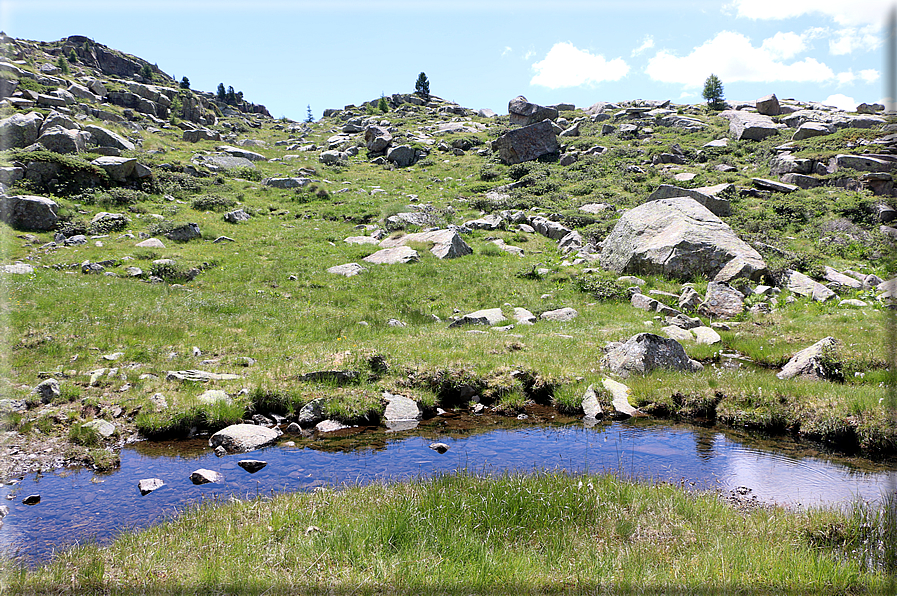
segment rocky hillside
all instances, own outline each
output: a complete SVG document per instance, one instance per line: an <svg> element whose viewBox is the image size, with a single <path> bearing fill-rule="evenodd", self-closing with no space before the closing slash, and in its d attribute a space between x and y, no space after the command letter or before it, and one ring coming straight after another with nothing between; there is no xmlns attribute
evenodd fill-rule
<svg viewBox="0 0 897 596"><path fill-rule="evenodd" d="M896 123L876 104L848 113L818 103L775 98L731 104L722 112L664 101L599 102L589 107L536 105L519 96L509 100L507 117L429 97L400 93L325 112L320 122L273 120L262 105L190 89L144 61L75 35L49 44L4 38L0 75L0 167L6 355L3 374L4 475L81 460L109 466L116 447L129 440L210 433L244 420L307 438L431 416L454 407L537 419L536 404L592 419L646 414L760 428L871 455L893 454L897 432L883 402L888 356L878 329L893 293L892 265Z"/></svg>

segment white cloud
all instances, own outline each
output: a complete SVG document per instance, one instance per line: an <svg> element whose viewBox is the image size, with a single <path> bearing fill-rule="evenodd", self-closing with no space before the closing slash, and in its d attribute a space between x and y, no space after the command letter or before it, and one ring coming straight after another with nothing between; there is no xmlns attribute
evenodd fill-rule
<svg viewBox="0 0 897 596"><path fill-rule="evenodd" d="M845 72L838 73L836 76L836 79L839 86L850 85L856 80L856 76L851 69Z"/></svg>
<svg viewBox="0 0 897 596"><path fill-rule="evenodd" d="M532 50L528 51L527 51L523 57L524 62L529 60L536 55L536 52Z"/></svg>
<svg viewBox="0 0 897 596"><path fill-rule="evenodd" d="M609 61L601 55L593 55L586 51L577 48L568 42L561 42L554 45L543 60L533 64L532 67L536 74L529 83L533 85L539 85L553 89L586 85L592 86L604 81L615 81L625 76L629 71L629 65L619 57Z"/></svg>
<svg viewBox="0 0 897 596"><path fill-rule="evenodd" d="M857 103L853 98L842 94L835 94L830 96L821 102L825 105L830 105L845 110L852 111L856 109Z"/></svg>
<svg viewBox="0 0 897 596"><path fill-rule="evenodd" d="M512 48L509 46L505 46L505 47L501 53L502 58L503 57L511 53L512 52Z"/></svg>
<svg viewBox="0 0 897 596"><path fill-rule="evenodd" d="M649 49L654 47L655 44L652 36L646 35L640 46L633 50L631 54L633 56L638 55Z"/></svg>
<svg viewBox="0 0 897 596"><path fill-rule="evenodd" d="M688 56L678 57L666 50L661 51L651 58L645 71L652 79L663 82L678 83L693 87L700 86L709 74L716 74L724 83L737 82L768 82L781 81L804 82L819 82L833 79L835 74L828 66L812 58L808 58L788 64L782 62L782 52L793 51L796 46L790 37L770 38L759 47L754 47L748 37L736 32L724 31L719 33L712 39L697 47Z"/></svg>
<svg viewBox="0 0 897 596"><path fill-rule="evenodd" d="M893 0L811 0L799 1L765 0L734 0L733 5L737 10L737 16L754 19L775 20L793 18L815 13L831 18L837 23L843 25L858 25L862 24L879 25L884 22L888 11L893 5Z"/></svg>
<svg viewBox="0 0 897 596"><path fill-rule="evenodd" d="M880 29L874 25L860 28L850 28L842 29L836 32L837 38L829 41L829 46L830 52L834 55L843 55L852 53L859 50L867 52L876 50L882 44L882 40L878 34Z"/></svg>
<svg viewBox="0 0 897 596"><path fill-rule="evenodd" d="M807 47L805 37L791 32L777 32L774 36L763 41L761 49L772 55L782 59L789 59L803 52Z"/></svg>
<svg viewBox="0 0 897 596"><path fill-rule="evenodd" d="M865 83L870 84L874 83L878 81L880 77L880 74L877 70L871 69L860 70L859 75L860 77Z"/></svg>

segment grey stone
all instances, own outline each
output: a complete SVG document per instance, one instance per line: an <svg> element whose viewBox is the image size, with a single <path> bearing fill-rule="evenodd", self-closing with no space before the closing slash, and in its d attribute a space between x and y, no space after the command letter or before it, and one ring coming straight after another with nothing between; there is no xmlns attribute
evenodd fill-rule
<svg viewBox="0 0 897 596"><path fill-rule="evenodd" d="M649 201L668 198L687 197L692 198L718 216L727 216L731 214L731 205L729 200L722 195L734 193L734 184L724 183L715 186L692 189L681 188L677 186L662 184L648 197Z"/></svg>
<svg viewBox="0 0 897 596"><path fill-rule="evenodd" d="M165 233L165 235L168 239L179 242L184 242L203 237L197 223L187 223L171 230Z"/></svg>
<svg viewBox="0 0 897 596"><path fill-rule="evenodd" d="M298 418L299 424L305 427L311 426L316 424L324 419L323 409L324 403L324 398L317 398L305 404L301 409Z"/></svg>
<svg viewBox="0 0 897 596"><path fill-rule="evenodd" d="M103 156L94 160L91 164L103 169L113 181L120 182L125 182L133 176L138 161L134 158L129 158L110 156Z"/></svg>
<svg viewBox="0 0 897 596"><path fill-rule="evenodd" d="M166 399L164 395L160 393L156 393L150 397L150 402L152 403L154 411L163 411L168 409L168 404Z"/></svg>
<svg viewBox="0 0 897 596"><path fill-rule="evenodd" d="M533 313L526 309L521 307L515 307L513 316L515 320L518 324L531 325L535 323L537 319Z"/></svg>
<svg viewBox="0 0 897 596"><path fill-rule="evenodd" d="M350 427L335 420L323 420L316 425L315 428L318 432L323 433L334 432L345 429Z"/></svg>
<svg viewBox="0 0 897 596"><path fill-rule="evenodd" d="M366 148L373 153L381 153L387 150L393 139L392 135L387 129L380 126L372 126L365 128L365 137Z"/></svg>
<svg viewBox="0 0 897 596"><path fill-rule="evenodd" d="M263 185L274 188L283 189L301 188L306 186L312 182L312 179L301 177L287 177L285 178L268 178L263 181Z"/></svg>
<svg viewBox="0 0 897 596"><path fill-rule="evenodd" d="M61 392L59 382L54 378L49 378L36 385L32 391L32 392L40 398L41 402L45 404L49 403L54 399L60 396Z"/></svg>
<svg viewBox="0 0 897 596"><path fill-rule="evenodd" d="M646 374L657 368L689 372L696 372L702 370L703 366L696 361L689 358L680 344L674 340L647 333L640 333L630 338L624 343L611 345L602 363L613 372L627 378L631 374Z"/></svg>
<svg viewBox="0 0 897 596"><path fill-rule="evenodd" d="M15 264L4 265L0 266L0 272L8 274L21 275L30 275L34 273L34 269L33 266L21 263L13 263Z"/></svg>
<svg viewBox="0 0 897 596"><path fill-rule="evenodd" d="M244 221L248 221L251 216L242 209L238 209L224 214L224 221L235 224Z"/></svg>
<svg viewBox="0 0 897 596"><path fill-rule="evenodd" d="M781 176L781 181L788 185L803 189L808 189L817 187L822 185L821 181L815 177L803 174L793 173L788 173Z"/></svg>
<svg viewBox="0 0 897 596"><path fill-rule="evenodd" d="M704 326L700 326L692 329L691 331L695 336L697 344L713 345L720 342L721 342L721 336L712 328Z"/></svg>
<svg viewBox="0 0 897 596"><path fill-rule="evenodd" d="M43 116L37 112L32 112L28 114L15 114L0 121L0 150L25 147L30 145L36 141L39 135L43 120Z"/></svg>
<svg viewBox="0 0 897 596"><path fill-rule="evenodd" d="M464 241L456 230L446 229L415 233L384 239L380 244L380 248L391 248L403 246L410 242L426 244L433 244L430 252L439 259L445 259L456 258L472 254L473 250Z"/></svg>
<svg viewBox="0 0 897 596"><path fill-rule="evenodd" d="M843 168L847 168L859 171L882 172L889 172L897 166L897 162L882 158L881 156L861 155L849 155L841 154L831 158L829 165L830 171L834 173Z"/></svg>
<svg viewBox="0 0 897 596"><path fill-rule="evenodd" d="M255 169L253 162L245 158L223 154L213 154L211 155L195 155L191 160L194 164L207 167L213 171L228 170L240 168L244 168Z"/></svg>
<svg viewBox="0 0 897 596"><path fill-rule="evenodd" d="M93 125L88 125L84 127L85 132L90 133L92 143L99 146L106 147L113 147L123 151L134 151L135 145L114 132L99 126Z"/></svg>
<svg viewBox="0 0 897 596"><path fill-rule="evenodd" d="M694 340L694 336L690 330L681 328L681 327L674 325L669 325L661 328L661 330L668 338L673 339L680 342L685 341L690 341Z"/></svg>
<svg viewBox="0 0 897 596"><path fill-rule="evenodd" d="M583 396L581 403L585 418L597 419L603 415L603 411L598 398L594 385L590 385L587 389Z"/></svg>
<svg viewBox="0 0 897 596"><path fill-rule="evenodd" d="M280 435L280 432L274 429L252 424L235 424L227 427L213 434L209 441L210 447L222 446L230 453L237 453L251 451L274 443Z"/></svg>
<svg viewBox="0 0 897 596"><path fill-rule="evenodd" d="M251 474L255 473L267 466L267 462L262 460L246 459L238 461L238 465L245 470Z"/></svg>
<svg viewBox="0 0 897 596"><path fill-rule="evenodd" d="M702 309L702 313L708 316L726 319L736 316L744 311L744 295L740 292L727 284L718 282L709 282Z"/></svg>
<svg viewBox="0 0 897 596"><path fill-rule="evenodd" d="M363 261L373 264L387 264L385 265L408 263L420 260L416 250L406 246L398 246L400 247L389 248L380 250L364 258Z"/></svg>
<svg viewBox="0 0 897 596"><path fill-rule="evenodd" d="M166 485L161 479L155 478L150 478L148 479L141 479L138 483L138 488L142 496L144 496Z"/></svg>
<svg viewBox="0 0 897 596"><path fill-rule="evenodd" d="M219 133L205 128L198 128L191 130L184 130L182 137L182 141L193 143L206 140L211 141L220 141L221 137Z"/></svg>
<svg viewBox="0 0 897 596"><path fill-rule="evenodd" d="M108 438L115 434L116 430L115 425L105 420L99 419L95 419L82 425L83 427L92 429L104 439Z"/></svg>
<svg viewBox="0 0 897 596"><path fill-rule="evenodd" d="M737 110L727 110L719 114L722 117L729 120L730 124L730 135L737 140L743 140L741 139L760 141L767 137L778 133L778 128L774 122L768 116Z"/></svg>
<svg viewBox="0 0 897 596"><path fill-rule="evenodd" d="M792 141L798 141L818 136L824 136L832 134L834 131L832 127L823 123L815 122L806 122L801 124L792 136Z"/></svg>
<svg viewBox="0 0 897 596"><path fill-rule="evenodd" d="M49 151L62 154L78 153L86 150L89 134L80 131L67 129L59 126L54 126L45 130L37 140L36 142Z"/></svg>
<svg viewBox="0 0 897 596"><path fill-rule="evenodd" d="M246 159L250 161L267 161L264 155L241 148L227 145L217 147L218 150L231 156Z"/></svg>
<svg viewBox="0 0 897 596"><path fill-rule="evenodd" d="M46 231L54 229L58 221L58 204L54 201L45 197L25 195L19 196L10 196L2 195L0 199L0 220L17 229L29 231Z"/></svg>
<svg viewBox="0 0 897 596"><path fill-rule="evenodd" d="M160 240L156 238L150 238L135 244L135 247L144 248L153 248L164 249L165 247L164 243Z"/></svg>
<svg viewBox="0 0 897 596"><path fill-rule="evenodd" d="M166 381L199 382L237 380L241 378L239 375L224 373L214 373L198 370L184 370L182 371L167 371L166 377Z"/></svg>
<svg viewBox="0 0 897 596"><path fill-rule="evenodd" d="M415 150L411 147L406 145L401 145L399 146L390 148L387 152L386 155L387 160L393 163L398 167L408 167L414 164L417 158Z"/></svg>
<svg viewBox="0 0 897 596"><path fill-rule="evenodd" d="M557 108L541 106L530 102L522 95L509 101L508 108L510 123L517 126L526 126L546 120L555 120L558 116Z"/></svg>
<svg viewBox="0 0 897 596"><path fill-rule="evenodd" d="M768 179L758 178L753 178L752 181L755 187L764 190L786 194L799 190L797 186L787 184Z"/></svg>
<svg viewBox="0 0 897 596"><path fill-rule="evenodd" d="M349 263L331 267L326 270L328 273L340 275L347 277L352 277L366 271L366 269L357 263Z"/></svg>
<svg viewBox="0 0 897 596"><path fill-rule="evenodd" d="M221 403L232 404L232 399L225 391L221 390L210 389L205 391L197 397L197 401L202 404L213 405L211 404Z"/></svg>
<svg viewBox="0 0 897 596"><path fill-rule="evenodd" d="M469 313L464 315L449 325L450 328L456 328L465 325L480 325L493 326L508 320L503 314L501 308L493 308L491 309L484 309Z"/></svg>
<svg viewBox="0 0 897 596"><path fill-rule="evenodd" d="M744 271L751 279L759 279L767 270L760 254L737 237L731 228L706 208L692 198L672 198L649 202L628 211L622 216L603 244L600 260L603 267L619 273L660 274L677 278L691 278L700 274L712 278L736 257L744 261Z"/></svg>
<svg viewBox="0 0 897 596"><path fill-rule="evenodd" d="M216 484L224 483L224 476L220 473L216 471L205 469L198 469L191 473L190 478L193 484L200 485L210 483L218 483Z"/></svg>
<svg viewBox="0 0 897 596"><path fill-rule="evenodd" d="M449 445L440 442L430 443L429 448L437 452L438 453L443 454L449 450Z"/></svg>
<svg viewBox="0 0 897 596"><path fill-rule="evenodd" d="M796 377L800 377L821 380L838 380L841 376L841 366L837 354L837 341L832 337L827 337L806 348L796 353L776 376L781 379L788 379Z"/></svg>
<svg viewBox="0 0 897 596"><path fill-rule="evenodd" d="M624 384L609 378L605 378L602 382L603 386L611 393L612 399L612 404L615 411L614 418L628 418L642 413L632 406L629 401L630 389Z"/></svg>
<svg viewBox="0 0 897 596"><path fill-rule="evenodd" d="M823 302L835 296L834 292L828 288L805 275L799 272L787 269L784 275L785 285L788 290L795 294L812 298L813 300Z"/></svg>
<svg viewBox="0 0 897 596"><path fill-rule="evenodd" d="M759 114L770 116L776 116L780 114L780 109L779 102L775 94L770 94L756 101L756 109Z"/></svg>
<svg viewBox="0 0 897 596"><path fill-rule="evenodd" d="M685 287L678 299L678 306L681 310L689 312L696 312L703 303L698 292L691 287Z"/></svg>
<svg viewBox="0 0 897 596"><path fill-rule="evenodd" d="M859 280L839 272L832 267L826 266L825 269L825 278L826 280L847 288L860 290L863 289L863 283Z"/></svg>
<svg viewBox="0 0 897 596"><path fill-rule="evenodd" d="M423 415L416 401L405 396L392 394L388 392L383 392L383 398L388 402L385 408L384 417L386 421L395 421L420 420Z"/></svg>
<svg viewBox="0 0 897 596"><path fill-rule="evenodd" d="M559 223L540 216L535 216L530 219L530 224L534 230L542 235L554 240L561 240L573 231Z"/></svg>
<svg viewBox="0 0 897 596"><path fill-rule="evenodd" d="M557 154L559 150L557 136L550 121L543 121L509 131L497 139L492 144L492 150L498 154L501 161L508 165L534 160L546 155Z"/></svg>
<svg viewBox="0 0 897 596"><path fill-rule="evenodd" d="M567 322L571 321L577 317L579 313L574 309L569 307L543 312L540 319L557 322Z"/></svg>

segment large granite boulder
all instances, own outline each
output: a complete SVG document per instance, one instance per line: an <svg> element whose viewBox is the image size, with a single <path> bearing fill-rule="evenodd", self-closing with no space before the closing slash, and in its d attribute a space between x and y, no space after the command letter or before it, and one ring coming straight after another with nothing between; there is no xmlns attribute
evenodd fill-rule
<svg viewBox="0 0 897 596"><path fill-rule="evenodd" d="M255 424L235 424L227 427L213 434L209 440L209 445L213 448L221 446L229 453L239 453L254 450L274 443L281 434L276 430Z"/></svg>
<svg viewBox="0 0 897 596"><path fill-rule="evenodd" d="M58 220L58 203L46 197L22 195L24 196L0 196L0 220L17 229L33 231L46 231L54 229Z"/></svg>
<svg viewBox="0 0 897 596"><path fill-rule="evenodd" d="M137 164L137 160L133 158L127 158L111 156L103 156L94 160L91 164L103 169L113 181L120 182L124 182L134 175Z"/></svg>
<svg viewBox="0 0 897 596"><path fill-rule="evenodd" d="M386 159L394 164L398 167L408 167L412 165L416 162L417 156L416 151L411 147L407 145L400 145L400 146L389 148L386 154Z"/></svg>
<svg viewBox="0 0 897 596"><path fill-rule="evenodd" d="M44 147L46 150L62 154L76 153L86 150L88 140L91 135L74 129L69 129L58 126L53 126L44 131L37 140L37 143Z"/></svg>
<svg viewBox="0 0 897 596"><path fill-rule="evenodd" d="M550 121L540 121L540 122L507 132L492 143L492 150L498 153L502 162L508 165L534 160L546 155L557 154L559 150L557 135Z"/></svg>
<svg viewBox="0 0 897 596"><path fill-rule="evenodd" d="M804 274L793 270L786 270L783 276L784 285L792 293L811 298L815 301L823 302L836 296L835 292L821 283L817 282Z"/></svg>
<svg viewBox="0 0 897 596"><path fill-rule="evenodd" d="M382 153L388 148L393 138L390 132L386 129L380 126L371 125L365 129L365 138L366 148L373 153Z"/></svg>
<svg viewBox="0 0 897 596"><path fill-rule="evenodd" d="M720 116L730 121L730 135L737 140L745 139L758 141L772 135L777 134L778 128L769 116L755 113L736 110L728 110L721 113Z"/></svg>
<svg viewBox="0 0 897 596"><path fill-rule="evenodd" d="M35 142L38 138L43 121L43 116L37 112L32 112L28 114L15 114L0 121L0 150L15 148L25 147Z"/></svg>
<svg viewBox="0 0 897 596"><path fill-rule="evenodd" d="M635 374L646 374L658 368L662 368L675 371L694 372L702 370L703 366L698 362L689 358L680 344L675 340L648 333L639 333L623 343L613 342L605 347L606 355L602 361L603 365L615 373L625 377Z"/></svg>
<svg viewBox="0 0 897 596"><path fill-rule="evenodd" d="M433 244L430 252L440 259L455 258L472 254L473 250L464 241L455 230L446 229L415 233L384 239L380 244L381 248L392 248L400 246L405 246L409 243Z"/></svg>
<svg viewBox="0 0 897 596"><path fill-rule="evenodd" d="M644 274L658 274L681 279L689 279L701 274L712 279L734 259L740 259L739 275L757 280L766 272L766 265L759 253L737 237L731 228L706 208L690 197L654 200L630 210L623 215L603 244L600 260L603 267L619 273Z"/></svg>
<svg viewBox="0 0 897 596"><path fill-rule="evenodd" d="M510 123L513 125L526 126L542 121L546 119L553 120L557 119L558 115L557 108L541 106L530 102L523 96L518 96L510 101L508 107Z"/></svg>
<svg viewBox="0 0 897 596"><path fill-rule="evenodd" d="M776 116L780 114L780 107L779 102L775 94L770 94L756 101L756 109L759 114L769 116Z"/></svg>

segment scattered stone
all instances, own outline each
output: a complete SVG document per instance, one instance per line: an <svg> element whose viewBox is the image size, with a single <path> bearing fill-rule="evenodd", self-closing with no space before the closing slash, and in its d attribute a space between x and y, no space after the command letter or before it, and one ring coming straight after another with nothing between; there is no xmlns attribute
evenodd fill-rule
<svg viewBox="0 0 897 596"><path fill-rule="evenodd" d="M721 336L712 328L704 326L699 326L690 330L695 336L695 337L698 344L711 345L721 342Z"/></svg>
<svg viewBox="0 0 897 596"><path fill-rule="evenodd" d="M693 341L695 338L691 331L674 325L670 325L661 328L660 330L669 338L679 342L686 341Z"/></svg>
<svg viewBox="0 0 897 596"><path fill-rule="evenodd" d="M546 155L557 154L559 150L557 135L550 121L540 121L540 122L509 131L497 139L492 144L492 150L498 154L503 164L510 165L534 160Z"/></svg>
<svg viewBox="0 0 897 596"><path fill-rule="evenodd" d="M41 502L41 496L38 494L33 494L28 496L23 499L22 503L26 505L35 505Z"/></svg>
<svg viewBox="0 0 897 596"><path fill-rule="evenodd" d="M447 444L439 442L434 442L429 445L429 448L441 454L445 453L449 450L449 446Z"/></svg>
<svg viewBox="0 0 897 596"><path fill-rule="evenodd" d="M210 447L222 446L230 453L235 453L251 451L274 443L280 434L278 430L251 424L235 424L227 427L213 434L209 441Z"/></svg>
<svg viewBox="0 0 897 596"><path fill-rule="evenodd" d="M58 204L49 198L28 195L16 196L1 195L0 200L0 220L17 229L29 231L49 231L56 227L58 220Z"/></svg>
<svg viewBox="0 0 897 596"><path fill-rule="evenodd" d="M238 465L245 470L251 474L255 473L267 466L267 462L262 460L245 459L238 461Z"/></svg>
<svg viewBox="0 0 897 596"><path fill-rule="evenodd" d="M867 303L861 300L857 299L846 299L839 302L838 307L855 307L859 308L866 307L869 305Z"/></svg>
<svg viewBox="0 0 897 596"><path fill-rule="evenodd" d="M150 397L150 401L157 412L166 410L168 408L168 404L166 399L164 395L160 393L156 393Z"/></svg>
<svg viewBox="0 0 897 596"><path fill-rule="evenodd" d="M190 480L196 485L200 485L208 483L224 483L224 476L220 473L216 471L205 469L198 469L190 474Z"/></svg>
<svg viewBox="0 0 897 596"><path fill-rule="evenodd" d="M36 385L32 391L32 392L40 397L41 402L45 404L49 403L61 395L61 391L59 383L55 378L49 378Z"/></svg>
<svg viewBox="0 0 897 596"><path fill-rule="evenodd" d="M188 223L175 228L165 233L165 235L168 239L179 242L187 242L193 239L200 238L203 236L197 223Z"/></svg>
<svg viewBox="0 0 897 596"><path fill-rule="evenodd" d="M239 375L224 373L214 373L197 370L185 370L183 371L168 371L166 375L166 381L173 381L175 380L185 382L189 381L194 382L225 381L230 380L237 380L241 378Z"/></svg>
<svg viewBox="0 0 897 596"><path fill-rule="evenodd" d="M150 238L140 242L135 245L135 247L144 248L151 248L164 249L165 247L164 243L160 240L156 238Z"/></svg>
<svg viewBox="0 0 897 596"><path fill-rule="evenodd" d="M603 386L612 394L612 404L615 410L614 418L627 418L641 414L641 412L632 406L629 401L630 389L625 385L606 377L602 382Z"/></svg>
<svg viewBox="0 0 897 596"><path fill-rule="evenodd" d="M543 312L540 319L558 322L567 322L571 321L577 317L578 313L575 309L567 307L555 310Z"/></svg>
<svg viewBox="0 0 897 596"><path fill-rule="evenodd" d="M584 418L589 419L596 419L601 417L603 413L594 385L590 385L585 392L582 399L581 404L584 414Z"/></svg>
<svg viewBox="0 0 897 596"><path fill-rule="evenodd" d="M798 376L818 380L838 380L842 379L841 365L837 357L837 341L832 337L827 337L806 348L796 353L776 376L781 379L790 379Z"/></svg>
<svg viewBox="0 0 897 596"><path fill-rule="evenodd" d="M413 420L420 420L423 415L416 401L405 396L392 394L388 392L384 392L383 397L387 402L384 414L385 420L389 422Z"/></svg>
<svg viewBox="0 0 897 596"><path fill-rule="evenodd" d="M373 264L382 264L386 265L410 263L419 260L419 255L416 250L406 246L398 246L398 247L382 249L364 258L363 261Z"/></svg>
<svg viewBox="0 0 897 596"><path fill-rule="evenodd" d="M646 374L657 368L689 372L696 372L702 370L703 366L698 362L689 358L682 347L677 341L648 333L639 333L623 343L613 342L606 347L607 353L602 363L613 372L625 378L634 373L641 374Z"/></svg>
<svg viewBox="0 0 897 596"><path fill-rule="evenodd" d="M431 253L438 258L443 259L456 258L472 254L473 250L461 238L457 231L447 229L401 235L385 239L379 245L384 249L404 246L410 242L426 244L432 243Z"/></svg>
<svg viewBox="0 0 897 596"><path fill-rule="evenodd" d="M753 178L752 181L755 187L764 190L786 194L796 191L799 187L794 185L782 183L777 181L760 178Z"/></svg>
<svg viewBox="0 0 897 596"><path fill-rule="evenodd" d="M330 267L326 270L328 273L340 275L347 277L353 277L367 270L357 263L349 263L347 264Z"/></svg>
<svg viewBox="0 0 897 596"><path fill-rule="evenodd" d="M309 402L302 407L298 416L298 423L301 425L306 427L315 425L324 419L323 410L324 402L324 398L318 398Z"/></svg>
<svg viewBox="0 0 897 596"><path fill-rule="evenodd" d="M232 404L232 399L225 391L219 390L208 390L197 396L197 401L202 404L206 404L210 405L219 403Z"/></svg>
<svg viewBox="0 0 897 596"><path fill-rule="evenodd" d="M316 430L321 433L325 433L334 432L345 429L350 427L337 421L333 420L323 420L315 426Z"/></svg>
<svg viewBox="0 0 897 596"><path fill-rule="evenodd" d="M16 264L3 265L0 269L3 273L21 275L29 275L34 273L34 268L30 265L19 263L14 263Z"/></svg>
<svg viewBox="0 0 897 596"><path fill-rule="evenodd" d="M519 324L527 325L531 325L535 323L537 319L533 313L524 308L520 307L515 307L513 316L515 321Z"/></svg>
<svg viewBox="0 0 897 596"><path fill-rule="evenodd" d="M155 478L150 478L148 479L141 479L138 483L138 488L142 496L144 496L166 485L161 479Z"/></svg>
<svg viewBox="0 0 897 596"><path fill-rule="evenodd" d="M830 289L799 272L787 269L784 275L786 288L793 293L803 296L812 297L813 300L823 302L835 296L835 293Z"/></svg>
<svg viewBox="0 0 897 596"><path fill-rule="evenodd" d="M491 309L485 309L466 314L450 324L448 328L455 328L467 325L480 325L493 326L508 320L503 314L501 308L493 308Z"/></svg>
<svg viewBox="0 0 897 596"><path fill-rule="evenodd" d="M224 221L235 224L244 221L248 221L251 216L242 209L238 209L224 214Z"/></svg>
<svg viewBox="0 0 897 596"><path fill-rule="evenodd" d="M774 94L768 95L756 101L756 109L759 114L770 116L776 116L780 114L780 108L778 100Z"/></svg>
<svg viewBox="0 0 897 596"><path fill-rule="evenodd" d="M99 419L95 419L82 425L83 427L93 429L98 435L104 439L106 439L114 435L116 431L115 425L105 420Z"/></svg>
<svg viewBox="0 0 897 596"><path fill-rule="evenodd" d="M716 317L726 319L734 317L743 312L744 308L744 295L740 292L727 284L716 282L710 282L708 285L702 308L702 312L707 316Z"/></svg>

